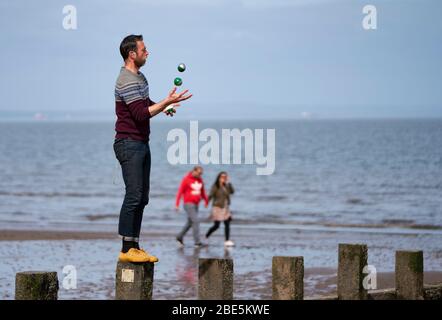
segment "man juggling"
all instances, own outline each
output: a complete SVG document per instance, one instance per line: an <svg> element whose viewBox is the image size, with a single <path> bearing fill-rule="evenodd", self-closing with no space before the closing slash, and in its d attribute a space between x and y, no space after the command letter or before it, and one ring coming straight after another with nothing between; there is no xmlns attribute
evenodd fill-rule
<svg viewBox="0 0 442 320"><path fill-rule="evenodd" d="M139 70L145 63L149 54L146 48L141 35L129 35L123 39L120 45L120 52L124 61L124 65L121 69L115 87L116 112L117 118L115 127L116 133L113 147L117 158L121 166L126 191L119 218L118 232L122 239L122 247L118 260L125 262L157 262L158 258L139 247L139 239L144 209L149 201L149 196L151 157L149 145L150 119L158 114L163 113L173 116L173 113L167 112L171 106L177 107L179 102L189 99L192 95L187 90L177 93L175 86L170 92L166 98L156 103L150 99L148 82L143 74Z"/></svg>

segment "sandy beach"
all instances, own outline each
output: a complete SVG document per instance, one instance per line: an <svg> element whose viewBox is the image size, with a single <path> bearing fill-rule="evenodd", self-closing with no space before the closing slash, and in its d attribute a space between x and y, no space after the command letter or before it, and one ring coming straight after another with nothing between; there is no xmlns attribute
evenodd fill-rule
<svg viewBox="0 0 442 320"><path fill-rule="evenodd" d="M158 256L160 260L155 269L153 299L197 299L197 289L198 257L219 257L232 258L234 262L234 299L271 299L271 262L274 255L304 256L305 270L305 298L335 294L336 290L337 252L338 243L367 243L369 250L369 263L377 268L377 289L394 288L394 250L424 248L425 284L442 283L442 253L435 242L435 237L440 244L441 235L392 234L387 237L371 232L363 233L288 229L250 228L235 226L233 236L237 245L230 249L224 249L223 244L222 232L218 232L210 239L208 248L194 249L190 235L185 238L185 248L178 248L174 240L174 235L179 228L155 226L155 232L144 230L141 243L148 251ZM55 230L20 230L9 229L0 231L0 299L14 299L15 272L33 270L57 271L60 283L59 299L114 299L114 286L115 270L120 244L118 236L109 230L95 231ZM62 285L63 269L67 265L75 265L78 280L76 289L65 290ZM202 230L209 225L203 224Z"/></svg>

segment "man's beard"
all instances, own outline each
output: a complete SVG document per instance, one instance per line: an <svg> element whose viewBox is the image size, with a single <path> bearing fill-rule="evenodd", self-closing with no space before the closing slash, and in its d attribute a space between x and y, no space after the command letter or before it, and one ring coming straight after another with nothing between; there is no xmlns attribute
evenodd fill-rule
<svg viewBox="0 0 442 320"><path fill-rule="evenodd" d="M136 59L138 60L134 60L135 65L139 68L143 66L146 62L146 59Z"/></svg>

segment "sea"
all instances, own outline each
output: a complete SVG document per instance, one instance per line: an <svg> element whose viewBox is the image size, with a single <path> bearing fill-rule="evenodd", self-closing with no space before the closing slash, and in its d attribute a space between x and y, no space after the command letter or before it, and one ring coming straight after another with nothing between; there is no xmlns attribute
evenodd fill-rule
<svg viewBox="0 0 442 320"><path fill-rule="evenodd" d="M168 225L181 225L174 210L176 192L182 178L196 164L190 160L190 145L203 153L206 142L202 136L205 128L219 136L219 164L210 163L200 157L196 160L203 166L205 187L209 191L219 171L227 171L236 192L232 197L231 208L236 224L246 227L264 226L274 228L340 229L403 232L442 233L442 119L423 119L323 120L317 119L265 121L207 120L198 122L198 140L191 130L191 121L170 119L151 122L150 148L152 157L150 201L144 212L143 226ZM0 123L0 223L3 229L29 227L44 229L63 229L98 230L102 225L116 226L125 190L120 167L113 150L114 121L13 121ZM241 163L223 162L222 131L228 129L249 130L254 138L252 148L247 149L245 139L236 151L241 153ZM260 142L257 132L261 130L264 136L262 149L274 158L274 169L271 174L259 175L256 169L265 166L252 154L253 163L246 163L247 152L258 149ZM188 152L185 163L171 163L170 157L171 149L177 140L171 140L172 133L178 129L185 133ZM209 210L200 209L201 220L209 217ZM271 129L274 133L274 143L267 142Z"/></svg>

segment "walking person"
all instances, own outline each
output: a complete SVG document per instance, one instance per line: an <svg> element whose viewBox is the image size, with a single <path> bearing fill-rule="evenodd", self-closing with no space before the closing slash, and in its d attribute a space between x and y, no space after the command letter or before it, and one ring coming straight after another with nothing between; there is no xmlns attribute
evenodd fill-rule
<svg viewBox="0 0 442 320"><path fill-rule="evenodd" d="M156 103L150 99L148 82L143 74L139 70L145 63L149 54L144 43L142 35L129 35L123 39L120 45L120 53L124 61L124 65L121 69L115 87L115 109L117 118L115 128L116 133L113 147L116 157L121 165L123 178L125 185L125 196L122 205L119 218L118 232L122 239L122 247L118 260L125 262L157 262L159 259L139 247L139 239L144 209L149 201L151 158L149 145L150 123L151 118L163 112L169 105L178 106L179 102L189 99L192 95L186 90L180 93L176 93L176 86L172 89L166 98Z"/></svg>
<svg viewBox="0 0 442 320"><path fill-rule="evenodd" d="M213 204L211 212L211 220L214 221L214 225L207 231L206 235L206 239L208 239L212 233L216 231L219 227L221 222L224 222L225 239L224 246L229 247L234 246L234 242L230 240L230 223L232 219L232 215L230 209L230 202L231 204L230 195L234 194L234 189L231 183L229 183L229 178L227 173L223 171L219 173L217 177L215 182L212 187L209 196L209 202L213 199Z"/></svg>
<svg viewBox="0 0 442 320"><path fill-rule="evenodd" d="M192 228L193 230L193 236L195 247L200 247L206 245L200 241L200 237L198 213L199 201L204 200L206 209L208 206L208 199L204 187L204 183L202 179L203 170L201 166L195 166L192 171L187 174L182 180L176 196L176 203L175 208L178 213L181 198L184 197L184 209L187 215L187 221L181 232L175 237L180 246L184 246L183 238L188 231Z"/></svg>

